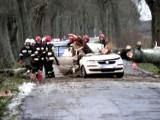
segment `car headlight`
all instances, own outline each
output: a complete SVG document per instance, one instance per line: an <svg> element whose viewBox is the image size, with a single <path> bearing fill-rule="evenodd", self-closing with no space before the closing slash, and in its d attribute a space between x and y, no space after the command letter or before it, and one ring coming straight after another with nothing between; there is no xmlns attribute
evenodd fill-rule
<svg viewBox="0 0 160 120"><path fill-rule="evenodd" d="M89 60L88 59L87 64L95 64L98 63L94 60Z"/></svg>
<svg viewBox="0 0 160 120"><path fill-rule="evenodd" d="M115 61L118 63L123 63L123 61L120 57L118 60Z"/></svg>

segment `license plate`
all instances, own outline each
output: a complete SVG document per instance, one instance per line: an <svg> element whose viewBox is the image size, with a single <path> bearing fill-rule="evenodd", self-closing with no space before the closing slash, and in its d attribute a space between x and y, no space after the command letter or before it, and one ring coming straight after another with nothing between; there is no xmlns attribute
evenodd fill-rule
<svg viewBox="0 0 160 120"><path fill-rule="evenodd" d="M115 65L101 65L100 67L101 69L106 68L115 68Z"/></svg>

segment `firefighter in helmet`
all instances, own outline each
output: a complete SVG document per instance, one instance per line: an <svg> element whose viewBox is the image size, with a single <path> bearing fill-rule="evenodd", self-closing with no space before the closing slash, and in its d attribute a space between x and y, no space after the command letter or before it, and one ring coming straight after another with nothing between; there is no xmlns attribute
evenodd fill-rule
<svg viewBox="0 0 160 120"><path fill-rule="evenodd" d="M103 44L105 48L105 44L106 45L108 40L102 32L99 36L99 43Z"/></svg>
<svg viewBox="0 0 160 120"><path fill-rule="evenodd" d="M33 39L29 39L31 40L31 44L32 48L34 47L35 43L36 43L34 39L32 38Z"/></svg>
<svg viewBox="0 0 160 120"><path fill-rule="evenodd" d="M79 36L77 36L76 40L74 42L74 53L75 51L74 55L73 60L74 58L74 64L80 65L79 64L79 62L81 58L85 55L84 44L83 39Z"/></svg>
<svg viewBox="0 0 160 120"><path fill-rule="evenodd" d="M38 74L38 70L42 71L43 66L42 65L44 64L42 64L44 60L44 54L43 56L44 48L44 47L42 43L41 38L40 36L37 36L35 40L36 40L36 42L34 46L33 47L33 55L32 53L33 61L33 67L32 72L36 74L37 76Z"/></svg>
<svg viewBox="0 0 160 120"><path fill-rule="evenodd" d="M28 73L29 73L31 69L31 56L33 52L33 50L30 44L31 42L29 38L28 37L25 41L24 46L21 48L19 56L19 63L23 65L25 68L26 66L27 72Z"/></svg>
<svg viewBox="0 0 160 120"><path fill-rule="evenodd" d="M86 44L89 43L90 39L88 35L84 35L83 38L84 48L83 49L86 55L86 53L93 53L93 51L89 48L90 47Z"/></svg>
<svg viewBox="0 0 160 120"><path fill-rule="evenodd" d="M72 34L68 34L69 38L68 47L71 46L73 46L74 41L77 39L77 35L70 33Z"/></svg>
<svg viewBox="0 0 160 120"><path fill-rule="evenodd" d="M74 43L77 38L77 36L73 34L68 34L69 38L69 41L67 45L68 47L68 51L71 52L72 56L76 55L74 53L74 46L73 48L74 44Z"/></svg>
<svg viewBox="0 0 160 120"><path fill-rule="evenodd" d="M54 46L51 42L51 36L47 35L45 38L46 42L47 42L46 49L46 54L47 64L47 68L48 74L47 74L49 78L54 77L55 77L53 66L54 56Z"/></svg>
<svg viewBox="0 0 160 120"><path fill-rule="evenodd" d="M84 44L89 42L89 36L88 35L84 35L83 38Z"/></svg>
<svg viewBox="0 0 160 120"><path fill-rule="evenodd" d="M47 61L46 54L47 42L45 37L42 38L42 43L44 47L43 55L44 57L43 63L42 63L44 67L45 75L46 79L48 76L48 70Z"/></svg>

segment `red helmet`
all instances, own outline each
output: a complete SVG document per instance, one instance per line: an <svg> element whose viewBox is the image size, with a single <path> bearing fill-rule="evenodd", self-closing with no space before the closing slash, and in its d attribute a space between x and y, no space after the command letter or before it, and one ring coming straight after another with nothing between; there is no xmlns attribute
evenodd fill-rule
<svg viewBox="0 0 160 120"><path fill-rule="evenodd" d="M41 37L39 36L37 36L36 39L36 41L41 41Z"/></svg>
<svg viewBox="0 0 160 120"><path fill-rule="evenodd" d="M51 35L50 37L49 35L45 37L45 41L47 42L51 42Z"/></svg>
<svg viewBox="0 0 160 120"><path fill-rule="evenodd" d="M101 38L105 39L105 35L101 33L99 36L99 38Z"/></svg>
<svg viewBox="0 0 160 120"><path fill-rule="evenodd" d="M85 35L84 34L83 39L85 43L89 42L89 36L87 35Z"/></svg>
<svg viewBox="0 0 160 120"><path fill-rule="evenodd" d="M88 35L84 35L83 38L84 39L85 39L89 40L89 36Z"/></svg>
<svg viewBox="0 0 160 120"><path fill-rule="evenodd" d="M71 35L69 37L70 41L75 41L75 37Z"/></svg>

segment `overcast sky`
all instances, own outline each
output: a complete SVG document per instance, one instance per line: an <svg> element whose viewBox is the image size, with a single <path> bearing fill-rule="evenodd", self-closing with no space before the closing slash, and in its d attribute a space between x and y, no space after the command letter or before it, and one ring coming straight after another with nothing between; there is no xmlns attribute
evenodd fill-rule
<svg viewBox="0 0 160 120"><path fill-rule="evenodd" d="M138 9L140 13L141 17L140 16L140 20L145 21L151 20L152 19L151 14L151 13L148 6L145 1L146 0L141 0L139 4L138 2ZM135 0L137 4L137 2L139 0Z"/></svg>

